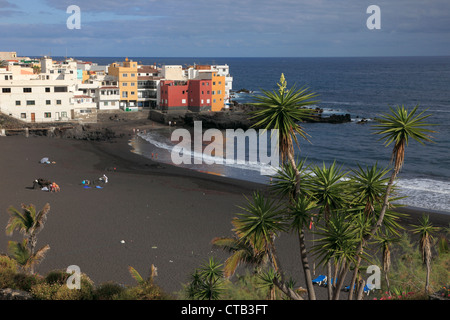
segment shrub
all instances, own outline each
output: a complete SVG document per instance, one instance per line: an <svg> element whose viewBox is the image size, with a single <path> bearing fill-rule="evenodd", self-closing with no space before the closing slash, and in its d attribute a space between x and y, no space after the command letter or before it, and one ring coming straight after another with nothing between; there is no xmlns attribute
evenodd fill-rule
<svg viewBox="0 0 450 320"><path fill-rule="evenodd" d="M38 284L33 286L30 290L30 292L34 299L41 300L53 300L53 298L56 293L61 286L58 284L51 284L44 282Z"/></svg>
<svg viewBox="0 0 450 320"><path fill-rule="evenodd" d="M33 275L22 273L16 273L13 277L14 285L13 283L13 288L16 289L25 291L29 292L30 291L32 287L41 282L42 282L42 279L37 275Z"/></svg>
<svg viewBox="0 0 450 320"><path fill-rule="evenodd" d="M163 292L161 288L154 284L147 283L139 285L133 287L129 287L124 290L118 297L118 299L123 300L166 300L171 299L170 296Z"/></svg>
<svg viewBox="0 0 450 320"><path fill-rule="evenodd" d="M66 284L67 280L69 277L70 276L66 271L62 270L54 270L52 271L51 271L46 275L45 280L48 284L57 284L62 285Z"/></svg>
<svg viewBox="0 0 450 320"><path fill-rule="evenodd" d="M47 276L45 281L36 285L32 286L30 291L34 298L40 300L93 300L93 296L94 288L92 281L85 275L81 273L80 289L69 289L65 282L61 283L61 280L64 278L62 273L58 271L54 271L49 275Z"/></svg>
<svg viewBox="0 0 450 320"><path fill-rule="evenodd" d="M122 285L115 283L111 282L107 282L102 284L95 289L93 294L94 296L94 300L115 300L119 298L121 294L125 291L125 289Z"/></svg>
<svg viewBox="0 0 450 320"><path fill-rule="evenodd" d="M0 255L0 289L8 288L12 288L14 285L14 277L17 271L17 262L14 260L5 255Z"/></svg>

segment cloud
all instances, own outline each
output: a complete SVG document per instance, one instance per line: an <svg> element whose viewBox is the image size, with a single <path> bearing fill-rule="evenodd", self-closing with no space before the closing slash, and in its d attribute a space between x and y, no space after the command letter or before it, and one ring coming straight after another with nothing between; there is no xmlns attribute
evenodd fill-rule
<svg viewBox="0 0 450 320"><path fill-rule="evenodd" d="M424 41L429 44L425 34L441 34L443 39L438 47L443 48L442 42L449 46L444 38L450 34L448 15L450 5L447 0L433 0L425 2L417 0L380 0L363 3L359 0L336 1L332 0L270 0L231 0L227 1L193 0L130 0L126 1L90 0L40 0L42 14L29 13L30 18L17 22L2 24L2 37L13 41L12 35L30 41L38 38L45 42L76 46L83 50L97 51L100 55L114 50L118 53L128 50L141 55L148 55L154 52L169 55L267 55L290 56L319 53L347 52L351 56L375 38L381 47L397 43L393 39L417 42ZM371 3L381 6L381 30L369 31L366 26L367 15L366 10ZM68 30L64 24L69 16L66 12L67 6L77 4L81 10L81 30ZM0 0L0 3L12 5L8 1ZM405 34L417 35L411 38ZM428 39L440 39L433 36Z"/></svg>

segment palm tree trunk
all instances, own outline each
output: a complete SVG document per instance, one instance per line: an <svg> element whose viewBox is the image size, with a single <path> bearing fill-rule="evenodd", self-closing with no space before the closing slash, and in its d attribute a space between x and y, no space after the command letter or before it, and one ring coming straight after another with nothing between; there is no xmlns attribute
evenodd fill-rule
<svg viewBox="0 0 450 320"><path fill-rule="evenodd" d="M313 286L311 273L307 256L307 251L305 243L304 233L302 230L300 235L299 233L300 248L301 258L303 270L304 270L306 286L308 291L308 295L310 300L316 300L315 291ZM295 198L300 195L300 188L301 176L294 158L293 152L288 152L288 160L295 171L296 183Z"/></svg>
<svg viewBox="0 0 450 320"><path fill-rule="evenodd" d="M359 267L361 262L361 258L362 257L358 256L354 271L350 285L349 295L348 298L349 300L353 300L354 288L356 283L356 279L359 271Z"/></svg>
<svg viewBox="0 0 450 320"><path fill-rule="evenodd" d="M359 285L357 293L357 300L362 300L364 291L365 282L366 281L362 279L362 280L359 281Z"/></svg>
<svg viewBox="0 0 450 320"><path fill-rule="evenodd" d="M328 299L331 300L333 296L333 285L332 281L334 280L332 277L332 268L330 260L327 264L327 285Z"/></svg>
<svg viewBox="0 0 450 320"><path fill-rule="evenodd" d="M312 279L311 272L309 265L309 262L307 256L307 252L305 242L305 238L303 230L302 230L298 232L300 248L301 259L303 267L305 279L306 284L308 292L309 300L316 300L316 297L314 287L312 283Z"/></svg>
<svg viewBox="0 0 450 320"><path fill-rule="evenodd" d="M350 267L350 263L346 262L345 261L343 267L339 275L338 280L336 285L334 293L333 300L339 300L340 292L344 282L344 280L347 274Z"/></svg>
<svg viewBox="0 0 450 320"><path fill-rule="evenodd" d="M270 246L268 256L273 267L276 272L276 273L280 275L280 279L277 278L279 277L275 277L274 282L277 287L291 299L296 300L303 300L303 298L299 296L296 292L294 292L291 288L287 287L285 277L279 261L276 254L275 248L272 242L268 245Z"/></svg>

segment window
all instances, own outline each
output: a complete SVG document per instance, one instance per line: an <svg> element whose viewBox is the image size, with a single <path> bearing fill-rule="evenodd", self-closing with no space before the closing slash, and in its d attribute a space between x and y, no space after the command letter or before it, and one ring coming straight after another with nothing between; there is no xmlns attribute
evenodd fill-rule
<svg viewBox="0 0 450 320"><path fill-rule="evenodd" d="M23 92L26 93L31 93L32 91L32 89L30 88L23 88Z"/></svg>
<svg viewBox="0 0 450 320"><path fill-rule="evenodd" d="M51 100L46 100L46 105L50 105L51 104Z"/></svg>
<svg viewBox="0 0 450 320"><path fill-rule="evenodd" d="M135 86L135 83L133 82L132 81L131 86Z"/></svg>
<svg viewBox="0 0 450 320"><path fill-rule="evenodd" d="M7 75L4 76L6 81L7 79L8 81L8 76Z"/></svg>
<svg viewBox="0 0 450 320"><path fill-rule="evenodd" d="M61 117L62 117L66 118L67 116L67 112L63 111L62 113L61 111Z"/></svg>
<svg viewBox="0 0 450 320"><path fill-rule="evenodd" d="M2 93L11 93L11 88L2 88Z"/></svg>
<svg viewBox="0 0 450 320"><path fill-rule="evenodd" d="M109 105L107 101L105 103L104 101L104 106L108 106Z"/></svg>
<svg viewBox="0 0 450 320"><path fill-rule="evenodd" d="M49 112L45 112L44 114L44 118L51 118L51 113Z"/></svg>
<svg viewBox="0 0 450 320"><path fill-rule="evenodd" d="M18 106L22 105L21 104L21 101L15 101L15 105Z"/></svg>
<svg viewBox="0 0 450 320"><path fill-rule="evenodd" d="M68 91L67 87L54 87L54 92L68 92Z"/></svg>
<svg viewBox="0 0 450 320"><path fill-rule="evenodd" d="M132 72L131 77L135 77L135 74L133 73Z"/></svg>
<svg viewBox="0 0 450 320"><path fill-rule="evenodd" d="M129 74L125 73L124 72L123 77L127 77L128 75Z"/></svg>
<svg viewBox="0 0 450 320"><path fill-rule="evenodd" d="M135 95L135 93L136 92L132 91L131 90L130 95Z"/></svg>
<svg viewBox="0 0 450 320"><path fill-rule="evenodd" d="M46 93L49 93L50 91L50 87L46 87L45 90Z"/></svg>
<svg viewBox="0 0 450 320"><path fill-rule="evenodd" d="M61 105L61 100L56 100L56 104L59 105Z"/></svg>
<svg viewBox="0 0 450 320"><path fill-rule="evenodd" d="M182 104L186 104L186 99L182 99Z"/></svg>
<svg viewBox="0 0 450 320"><path fill-rule="evenodd" d="M33 100L28 100L27 99L26 104L30 106L31 105L35 105L35 101Z"/></svg>
<svg viewBox="0 0 450 320"><path fill-rule="evenodd" d="M213 103L216 103L216 99L213 99Z"/></svg>
<svg viewBox="0 0 450 320"><path fill-rule="evenodd" d="M125 82L124 81L123 86L128 86L128 84L129 83Z"/></svg>
<svg viewBox="0 0 450 320"><path fill-rule="evenodd" d="M128 93L129 92L125 91L123 92L122 93L122 97L124 98L128 98Z"/></svg>
<svg viewBox="0 0 450 320"><path fill-rule="evenodd" d="M21 117L22 119L26 119L26 113L21 113Z"/></svg>

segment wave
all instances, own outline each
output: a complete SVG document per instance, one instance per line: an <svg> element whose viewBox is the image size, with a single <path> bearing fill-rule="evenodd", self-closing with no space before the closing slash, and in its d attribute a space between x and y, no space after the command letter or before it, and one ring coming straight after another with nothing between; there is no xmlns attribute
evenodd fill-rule
<svg viewBox="0 0 450 320"><path fill-rule="evenodd" d="M229 177L257 182L267 181L268 177L276 173L278 168L258 162L246 160L241 163L236 161L227 164L225 155L210 155L190 149L189 155L190 163L180 165L194 170L218 174ZM399 196L406 196L406 198L398 201L399 205L400 204L421 208L446 212L450 212L450 181L410 177L406 178L400 177L397 182ZM164 159L158 156L159 161L166 162L170 164L174 164L171 158L172 153L177 145L170 140L170 136L168 132L160 132L156 131L145 133L139 133L138 136L153 146L161 150L165 150L168 156Z"/></svg>
<svg viewBox="0 0 450 320"><path fill-rule="evenodd" d="M255 161L239 159L234 160L232 163L228 162L226 156L214 156L193 150L191 150L188 155L191 162L186 164L194 166L198 163L202 165L215 165L215 164L236 169L247 170L258 172L264 175L273 175L276 171L278 169L270 165ZM160 149L166 150L170 153L174 152L178 152L177 146L173 144L173 142L161 135L149 133L139 133L138 136ZM181 155L183 153L177 153Z"/></svg>

